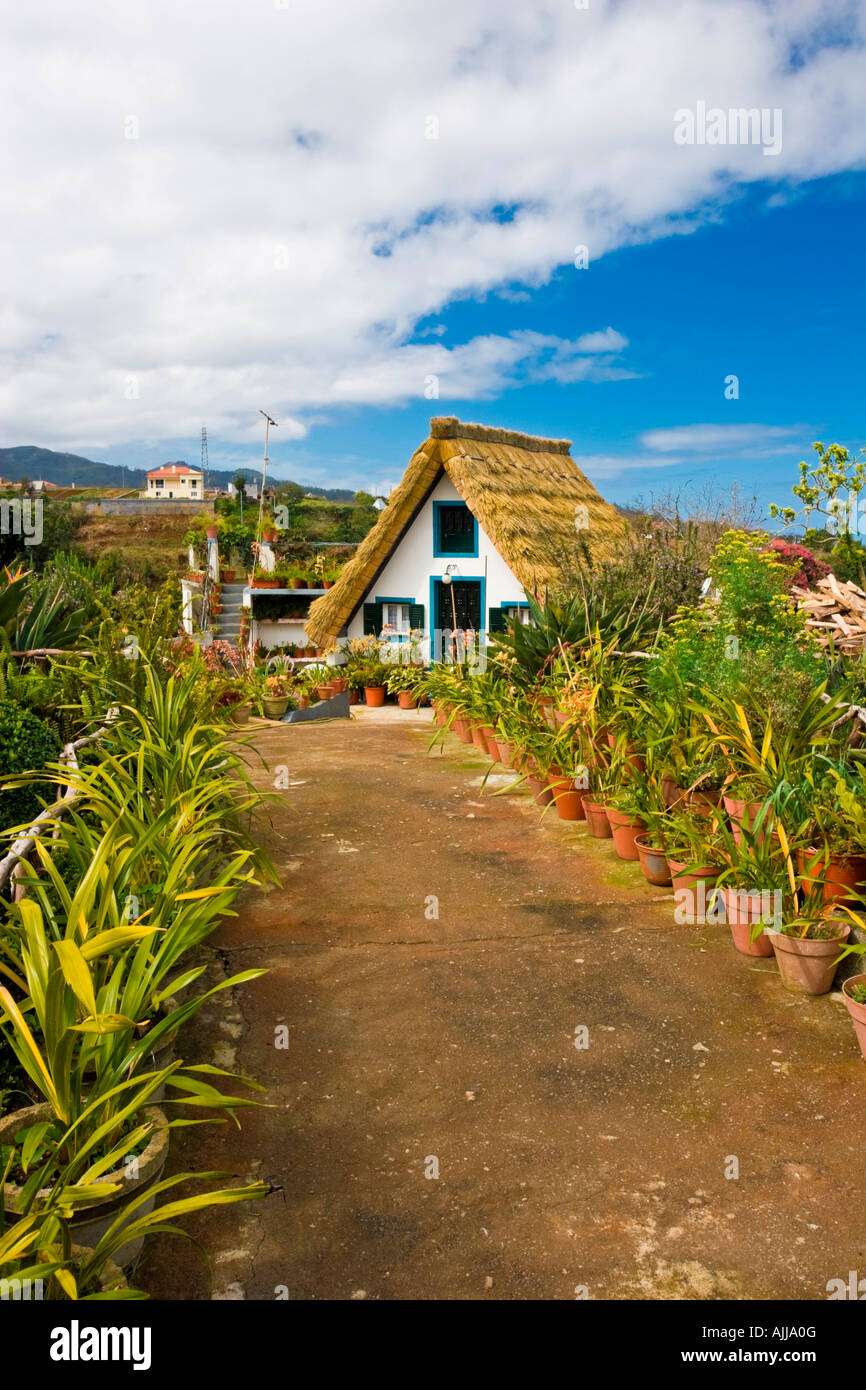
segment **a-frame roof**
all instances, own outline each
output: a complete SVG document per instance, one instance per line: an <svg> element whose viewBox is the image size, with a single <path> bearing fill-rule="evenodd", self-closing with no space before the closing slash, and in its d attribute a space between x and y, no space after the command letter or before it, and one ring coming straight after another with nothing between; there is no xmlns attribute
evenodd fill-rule
<svg viewBox="0 0 866 1390"><path fill-rule="evenodd" d="M564 562L573 557L580 528L596 552L608 549L624 529L621 516L598 492L570 457L571 441L548 439L462 422L450 416L431 419L431 435L412 457L404 476L374 526L329 592L312 604L305 630L320 647L328 648L351 619L444 471L508 566L527 591L537 593L558 587Z"/></svg>

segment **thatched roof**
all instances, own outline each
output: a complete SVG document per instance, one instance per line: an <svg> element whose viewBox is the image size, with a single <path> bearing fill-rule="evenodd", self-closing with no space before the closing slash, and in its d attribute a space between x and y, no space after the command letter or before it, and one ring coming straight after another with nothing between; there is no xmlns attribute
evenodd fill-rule
<svg viewBox="0 0 866 1390"><path fill-rule="evenodd" d="M375 525L331 589L312 604L305 630L321 648L331 645L359 607L425 500L445 472L494 546L526 591L537 593L557 586L565 560L574 554L578 535L586 537L595 552L604 552L624 529L619 513L603 499L570 457L571 441L544 438L462 422L452 417L433 418L430 436L412 457L404 476ZM584 506L587 529L577 531L577 507Z"/></svg>

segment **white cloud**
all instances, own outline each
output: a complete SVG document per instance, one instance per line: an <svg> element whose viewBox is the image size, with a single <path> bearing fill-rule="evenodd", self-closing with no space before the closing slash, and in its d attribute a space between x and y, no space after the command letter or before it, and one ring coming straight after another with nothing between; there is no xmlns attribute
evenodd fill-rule
<svg viewBox="0 0 866 1390"><path fill-rule="evenodd" d="M460 299L497 293L518 297L572 263L576 245L588 246L592 265L610 249L698 224L745 182L773 179L781 187L865 163L866 89L861 72L865 1L629 0L578 10L567 3L504 7L499 0L467 0L434 9L400 0L293 0L281 8L271 0L151 0L146 6L122 0L34 0L7 13L0 111L6 149L0 197L6 241L0 315L0 405L8 439L78 448L191 436L206 418L211 435L242 444L257 438L260 405L281 419L281 437L302 437L313 418L347 403L389 404L424 395L424 378L441 372L444 400L488 396L520 382L608 380L630 375L620 330L576 322L573 340L518 334L479 337L457 346L414 336L414 326ZM783 151L771 161L752 146L676 146L673 113L700 100L712 105L782 108Z"/></svg>
<svg viewBox="0 0 866 1390"><path fill-rule="evenodd" d="M647 455L639 451L625 455L588 455L580 456L572 455L576 464L593 484L603 479L616 479L625 473L672 467L686 461L683 457L674 455L662 457Z"/></svg>
<svg viewBox="0 0 866 1390"><path fill-rule="evenodd" d="M647 449L661 451L685 451L691 454L714 453L730 456L749 454L763 456L786 454L803 445L804 440L812 441L809 427L804 425L775 426L743 423L739 424L701 424L646 431L641 437L641 442Z"/></svg>

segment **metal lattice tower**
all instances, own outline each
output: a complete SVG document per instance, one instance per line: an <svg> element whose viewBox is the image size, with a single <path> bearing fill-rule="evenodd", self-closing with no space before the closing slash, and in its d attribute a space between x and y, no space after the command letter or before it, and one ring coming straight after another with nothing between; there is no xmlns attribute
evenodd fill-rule
<svg viewBox="0 0 866 1390"><path fill-rule="evenodd" d="M209 466L208 453L207 428L203 423L201 431L201 469L203 474L202 493L206 491L208 483L208 470Z"/></svg>

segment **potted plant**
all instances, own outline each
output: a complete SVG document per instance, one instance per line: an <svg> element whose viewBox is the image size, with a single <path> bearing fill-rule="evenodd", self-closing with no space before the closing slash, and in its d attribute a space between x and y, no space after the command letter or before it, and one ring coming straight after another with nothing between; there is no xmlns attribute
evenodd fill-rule
<svg viewBox="0 0 866 1390"><path fill-rule="evenodd" d="M389 670L386 680L386 687L389 694L397 696L399 708L405 710L413 710L417 707L418 699L417 691L419 674L423 675L423 670L419 666L396 664Z"/></svg>
<svg viewBox="0 0 866 1390"><path fill-rule="evenodd" d="M866 973L847 977L842 984L842 995L854 1028L862 1054L866 1059ZM841 964L842 960L848 956L854 954L862 956L866 951L866 944L859 942L848 942L842 949L837 964ZM863 916L844 906L840 910L851 918L852 924L863 932L866 926Z"/></svg>
<svg viewBox="0 0 866 1390"><path fill-rule="evenodd" d="M843 763L830 766L816 782L806 779L807 791L803 798L812 816L805 843L798 856L801 886L808 892L820 890L824 903L859 904L866 893L866 788L858 774Z"/></svg>
<svg viewBox="0 0 866 1390"><path fill-rule="evenodd" d="M252 712L252 702L250 696L249 683L245 677L239 676L225 684L215 703L216 708L228 710L232 724L242 725L247 723Z"/></svg>
<svg viewBox="0 0 866 1390"><path fill-rule="evenodd" d="M365 667L363 686L366 704L370 707L377 708L384 705L386 690L385 683L389 674L388 667L380 661L372 661Z"/></svg>
<svg viewBox="0 0 866 1390"><path fill-rule="evenodd" d="M749 833L752 843L758 845L773 829L773 811L772 802L761 795L764 789L756 779L738 778L723 793L723 803L730 820L734 841L738 846L744 831Z"/></svg>
<svg viewBox="0 0 866 1390"><path fill-rule="evenodd" d="M172 1104L191 1096L211 1109L231 1109L253 1103L243 1098L224 1096L178 1061L156 1071L137 1071L139 1059L152 1051L151 1038L136 1039L137 1019L99 1006L102 998L122 998L125 978L141 958L140 944L157 936L157 928L134 923L88 932L84 924L57 941L50 937L42 909L27 897L18 904L25 938L17 962L29 996L19 1004L6 986L0 986L0 1028L20 1064L45 1100L0 1118L0 1173L4 1211L24 1218L36 1210L62 1212L71 1205L76 1211L69 1228L77 1244L93 1246L111 1230L125 1225L124 1216L135 1208L146 1215L149 1188L158 1181L167 1157L169 1128L184 1120L170 1121L151 1101L161 1085L173 1087ZM131 1263L142 1245L132 1229L111 1254L121 1266ZM112 986L106 997L103 979Z"/></svg>
<svg viewBox="0 0 866 1390"><path fill-rule="evenodd" d="M350 705L355 705L359 703L361 692L364 686L365 674L363 667L359 666L352 666L347 669L346 682L349 692L349 701Z"/></svg>
<svg viewBox="0 0 866 1390"><path fill-rule="evenodd" d="M719 821L714 841L724 866L717 880L717 888L735 948L745 955L765 957L773 956L773 944L763 928L782 924L786 887L790 884L789 868L790 855L782 850L777 836L753 839L745 833L736 838L733 825L729 828Z"/></svg>
<svg viewBox="0 0 866 1390"><path fill-rule="evenodd" d="M666 833L666 857L672 880L678 911L686 923L704 920L707 905L712 908L716 900L715 885L724 868L719 840L718 827L708 830L705 818L686 811L670 811L669 816L669 829Z"/></svg>
<svg viewBox="0 0 866 1390"><path fill-rule="evenodd" d="M866 973L850 977L843 982L842 991L847 1010L851 1018L862 1054L866 1059Z"/></svg>
<svg viewBox="0 0 866 1390"><path fill-rule="evenodd" d="M588 789L588 777L586 769L575 756L572 740L565 724L559 723L557 734L548 745L547 783L550 788L558 818L569 821L585 820L583 798Z"/></svg>
<svg viewBox="0 0 866 1390"><path fill-rule="evenodd" d="M610 825L615 849L619 857L625 860L638 861L640 857L636 844L637 839L646 831L647 825L643 815L646 798L640 785L630 783L621 786L613 791L605 805L605 809Z"/></svg>
<svg viewBox="0 0 866 1390"><path fill-rule="evenodd" d="M608 768L597 763L592 772L593 790L583 792L583 806L590 835L598 839L612 838L612 828L607 813L607 801L613 790L610 784L610 773Z"/></svg>
<svg viewBox="0 0 866 1390"><path fill-rule="evenodd" d="M290 701L292 687L290 677L285 674L277 674L265 675L261 700L263 712L266 717L274 719L281 719L286 712Z"/></svg>
<svg viewBox="0 0 866 1390"><path fill-rule="evenodd" d="M644 829L640 830L634 825L633 845L644 877L654 886L671 886L671 875L665 852L665 831L669 818L666 798L661 785L661 775L650 769L644 777L633 776L627 785L627 799L623 805L617 798L614 808L629 816L632 821L642 821ZM647 757L652 764L652 754Z"/></svg>
<svg viewBox="0 0 866 1390"><path fill-rule="evenodd" d="M782 983L786 989L798 993L814 995L827 993L832 987L840 957L840 950L846 944L851 928L850 922L819 916L795 916L792 920L783 924L780 929L769 932Z"/></svg>

